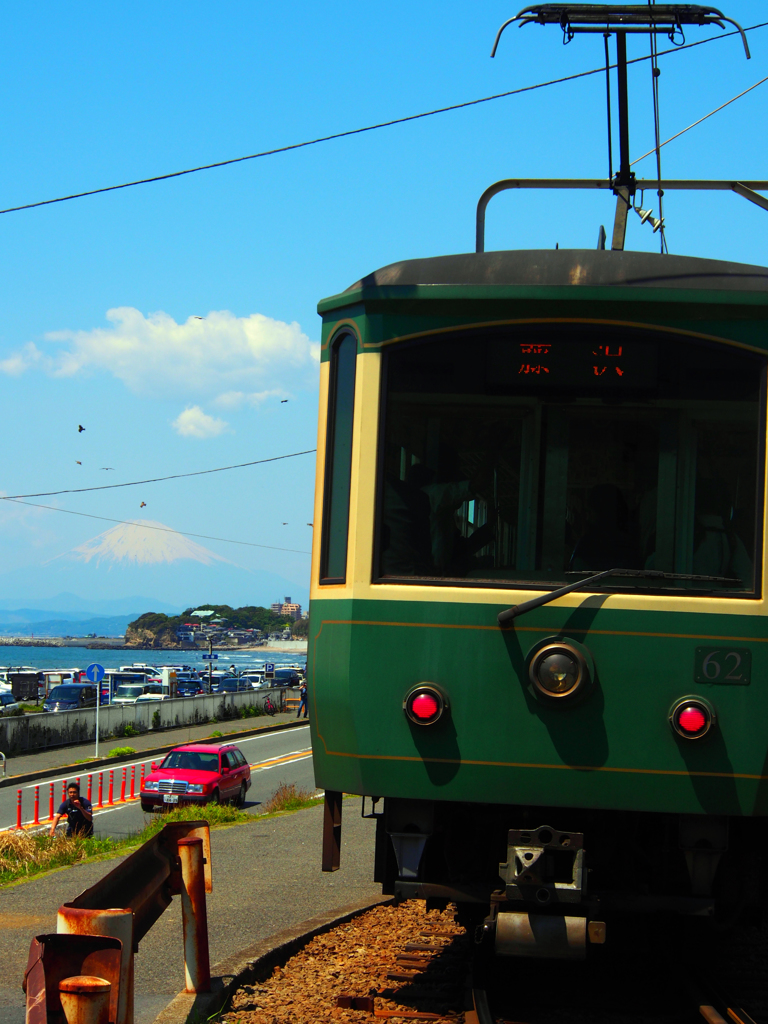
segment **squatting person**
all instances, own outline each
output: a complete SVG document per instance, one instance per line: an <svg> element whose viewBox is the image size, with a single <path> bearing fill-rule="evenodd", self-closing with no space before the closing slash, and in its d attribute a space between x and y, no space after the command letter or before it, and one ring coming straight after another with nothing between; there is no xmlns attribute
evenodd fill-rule
<svg viewBox="0 0 768 1024"><path fill-rule="evenodd" d="M67 799L61 803L51 825L50 836L53 836L61 817L67 816L67 837L87 838L93 836L93 812L91 802L84 797L80 797L80 788L78 783L72 782L67 786Z"/></svg>

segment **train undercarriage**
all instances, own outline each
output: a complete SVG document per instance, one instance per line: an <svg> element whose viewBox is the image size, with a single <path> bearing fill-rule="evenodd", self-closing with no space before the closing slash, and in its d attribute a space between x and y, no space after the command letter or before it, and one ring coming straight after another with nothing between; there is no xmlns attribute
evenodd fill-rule
<svg viewBox="0 0 768 1024"><path fill-rule="evenodd" d="M493 944L498 955L570 958L584 958L589 945L605 943L611 919L623 914L656 914L694 917L724 927L748 920L756 923L765 912L768 824L766 819L545 807L472 804L387 798L362 807L376 818L375 880L382 884L382 892L402 898L423 898L436 907L455 901L461 917L475 928L478 940Z"/></svg>

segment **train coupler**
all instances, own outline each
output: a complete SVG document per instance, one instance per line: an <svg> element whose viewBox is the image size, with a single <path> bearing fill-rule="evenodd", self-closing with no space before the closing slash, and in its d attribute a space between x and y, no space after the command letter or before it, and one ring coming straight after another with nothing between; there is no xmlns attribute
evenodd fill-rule
<svg viewBox="0 0 768 1024"><path fill-rule="evenodd" d="M584 833L562 832L547 826L534 829L510 829L508 835L507 862L499 864L499 874L506 884L506 899L511 902L520 901L539 907L563 903L582 903L586 884Z"/></svg>

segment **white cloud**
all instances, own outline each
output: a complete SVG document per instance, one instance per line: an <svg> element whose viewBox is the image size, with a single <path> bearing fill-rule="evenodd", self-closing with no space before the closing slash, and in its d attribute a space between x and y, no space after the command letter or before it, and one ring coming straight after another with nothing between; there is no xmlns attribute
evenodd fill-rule
<svg viewBox="0 0 768 1024"><path fill-rule="evenodd" d="M44 356L34 344L30 342L25 345L22 349L3 360L0 360L0 372L4 373L10 376L18 376L27 370L44 360Z"/></svg>
<svg viewBox="0 0 768 1024"><path fill-rule="evenodd" d="M233 409L240 408L244 403L253 406L259 406L270 398L281 399L289 397L289 393L279 387L249 394L241 391L231 391L220 394L214 400L214 404L220 408Z"/></svg>
<svg viewBox="0 0 768 1024"><path fill-rule="evenodd" d="M200 439L204 439L218 436L229 429L228 424L224 420L207 415L199 406L195 405L186 408L173 422L173 426L177 433L183 437L190 437Z"/></svg>
<svg viewBox="0 0 768 1024"><path fill-rule="evenodd" d="M212 311L203 319L191 317L181 324L162 311L145 316L133 307L120 307L106 311L110 326L86 331L58 331L45 334L46 342L61 343L58 351L48 355L31 343L0 363L0 371L15 376L36 365L56 376L69 377L100 371L111 373L137 394L166 396L171 392L211 396L251 387L255 395L276 392L288 374L292 383L314 385L319 361L319 345L310 341L296 322L290 324L257 314L239 318L227 311Z"/></svg>

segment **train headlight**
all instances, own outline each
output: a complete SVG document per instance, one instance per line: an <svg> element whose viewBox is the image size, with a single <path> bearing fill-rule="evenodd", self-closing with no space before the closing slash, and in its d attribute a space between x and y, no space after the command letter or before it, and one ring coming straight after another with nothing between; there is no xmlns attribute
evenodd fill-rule
<svg viewBox="0 0 768 1024"><path fill-rule="evenodd" d="M677 701L670 710L669 721L674 731L680 736L686 739L698 739L708 734L716 723L716 714L709 702L699 697L686 697Z"/></svg>
<svg viewBox="0 0 768 1024"><path fill-rule="evenodd" d="M537 648L529 659L529 678L537 694L549 699L560 700L566 698L571 699L585 691L591 681L591 672L586 658L580 647L570 641L550 641Z"/></svg>
<svg viewBox="0 0 768 1024"><path fill-rule="evenodd" d="M406 696L403 702L403 710L410 721L421 726L434 724L448 711L448 701L442 690L433 684L425 683L412 688Z"/></svg>

